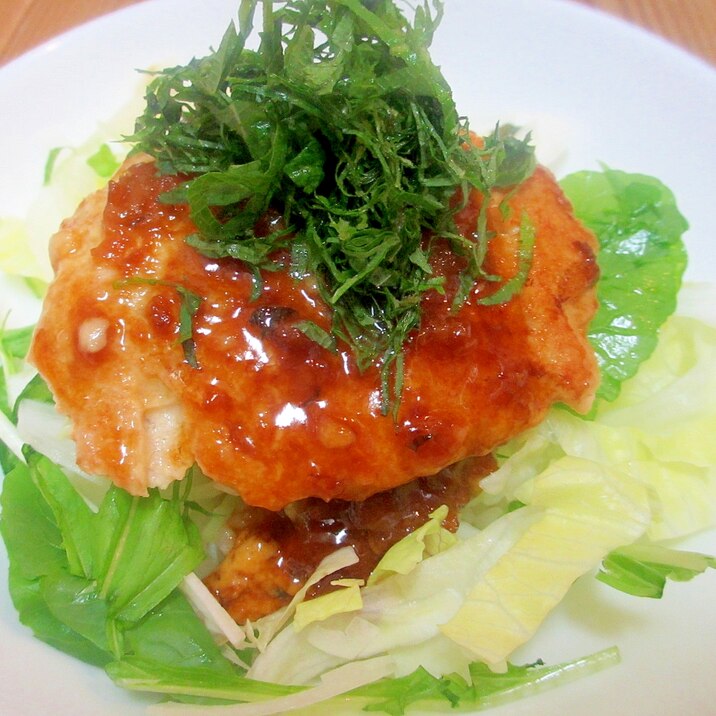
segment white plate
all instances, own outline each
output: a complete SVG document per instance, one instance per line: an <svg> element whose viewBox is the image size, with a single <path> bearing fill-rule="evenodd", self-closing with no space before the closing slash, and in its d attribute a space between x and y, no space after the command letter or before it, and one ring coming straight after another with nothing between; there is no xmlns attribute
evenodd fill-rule
<svg viewBox="0 0 716 716"><path fill-rule="evenodd" d="M544 158L555 162L559 174L604 163L614 167L657 175L673 188L691 225L687 238L691 259L689 277L711 281L716 273L713 221L716 107L716 71L685 53L619 21L558 0L447 0L446 16L434 42L434 55L454 89L458 106L478 131L488 131L497 120L533 125ZM49 147L77 144L95 131L98 122L109 118L134 94L139 80L132 70L185 61L218 42L237 5L236 0L152 0L85 25L45 45L0 70L0 133L3 163L0 172L0 215L21 214L37 190ZM617 643L622 651L622 665L563 688L492 712L534 716L553 714L707 714L716 710L713 639L716 632L716 572L686 584L672 584L659 602L624 597L590 580L582 581L521 655L526 662L541 657L550 663L581 656ZM53 713L81 715L144 713L144 701L114 687L101 671L83 665L33 639L17 621L2 577L0 592L0 713L11 715ZM716 531L694 539L689 546L716 554ZM0 573L6 574L6 555L0 554Z"/></svg>

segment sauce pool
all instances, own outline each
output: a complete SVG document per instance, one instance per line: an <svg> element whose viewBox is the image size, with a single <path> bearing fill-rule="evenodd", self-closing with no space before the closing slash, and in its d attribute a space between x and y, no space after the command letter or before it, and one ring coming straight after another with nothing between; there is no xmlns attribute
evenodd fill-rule
<svg viewBox="0 0 716 716"><path fill-rule="evenodd" d="M326 502L313 498L298 502L280 513L248 507L234 518L235 544L223 563L204 582L236 622L252 621L285 605L311 575L324 557L342 547L352 546L360 560L356 563L324 578L309 589L308 598L315 597L335 589L331 582L338 579L366 579L387 550L398 541L426 522L432 512L444 504L450 509L442 526L453 532L458 528L458 511L478 492L480 479L495 469L495 460L489 456L468 459L431 477L424 477L392 490L377 494L361 502L334 501Z"/></svg>

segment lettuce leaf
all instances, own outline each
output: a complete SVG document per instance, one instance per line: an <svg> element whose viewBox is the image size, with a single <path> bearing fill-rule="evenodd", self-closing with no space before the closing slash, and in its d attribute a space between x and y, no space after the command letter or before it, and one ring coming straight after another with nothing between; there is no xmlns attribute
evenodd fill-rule
<svg viewBox="0 0 716 716"><path fill-rule="evenodd" d="M552 450L616 467L639 480L648 489L653 515L647 534L651 540L666 540L679 538L716 525L716 446L712 438L716 430L716 405L704 397L716 394L716 329L693 319L674 316L661 329L659 349L642 366L637 376L627 383L617 401L604 404L598 409L595 422L586 422L563 411L554 411L545 422L531 433L531 439L540 443L551 443ZM483 488L493 493L505 475L495 474L482 483Z"/></svg>
<svg viewBox="0 0 716 716"><path fill-rule="evenodd" d="M656 178L640 174L631 174L606 168L603 172L586 171L578 172L563 179L561 185L572 203L577 217L598 236L600 247L598 259L601 275L597 287L599 309L589 328L589 336L596 353L602 377L597 396L610 402L618 396L621 384L636 373L639 365L653 352L658 340L658 329L675 308L677 295L688 259L681 236L689 226L678 209L672 192Z"/></svg>
<svg viewBox="0 0 716 716"><path fill-rule="evenodd" d="M409 654L403 653L430 642L432 649L430 672L464 671L474 658L502 668L516 647L527 641L577 577L597 567L607 552L644 534L650 513L645 489L635 479L623 484L622 476L581 460L565 458L522 498L532 504L509 513L457 543L454 547L423 560L410 573L390 575L363 590L363 609L357 613L334 615L297 631L289 624L257 657L248 674L254 678L285 683L307 683L323 671L352 660L369 658L385 653L397 659L399 675L413 671Z"/></svg>
<svg viewBox="0 0 716 716"><path fill-rule="evenodd" d="M628 426L639 427L638 439L655 458L667 464L680 461L704 468L716 466L716 442L708 437L716 432L716 414L711 396L716 396L716 328L693 319L676 316L661 329L659 350L642 367L637 375L625 385L618 402L601 406L598 413L600 423L617 431Z"/></svg>

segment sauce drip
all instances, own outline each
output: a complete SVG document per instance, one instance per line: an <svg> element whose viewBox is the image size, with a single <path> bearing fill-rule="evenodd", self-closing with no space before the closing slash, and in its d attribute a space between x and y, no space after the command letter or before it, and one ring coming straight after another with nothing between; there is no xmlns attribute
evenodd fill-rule
<svg viewBox="0 0 716 716"><path fill-rule="evenodd" d="M388 548L427 521L430 513L445 503L450 510L442 526L453 532L458 528L458 511L477 493L479 480L495 468L494 458L488 457L469 459L443 470L435 476L420 478L406 485L374 495L363 502L334 501L326 502L313 498L306 499L278 513L249 507L234 519L235 543L233 549L216 571L205 580L207 586L237 622L254 620L285 605L311 575L324 557L343 546L353 546L359 559L357 563L328 576L311 587L307 596L311 598L333 590L332 581L349 578L366 580Z"/></svg>

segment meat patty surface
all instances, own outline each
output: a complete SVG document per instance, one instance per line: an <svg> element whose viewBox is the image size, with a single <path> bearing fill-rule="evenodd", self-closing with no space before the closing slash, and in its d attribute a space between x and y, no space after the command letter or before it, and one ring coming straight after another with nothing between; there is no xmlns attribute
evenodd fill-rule
<svg viewBox="0 0 716 716"><path fill-rule="evenodd" d="M529 277L520 293L504 304L491 305L481 302L499 287L501 281L478 281L459 312L451 309L462 259L440 245L431 258L435 273L446 277L446 293L429 292L423 300L422 325L405 346L404 386L397 416L382 414L378 369L359 371L347 345L332 353L307 337L296 325L306 319L329 331L332 316L311 279L296 280L285 271L265 272L260 296L252 301L253 273L241 261L204 257L184 242L195 230L186 205L171 205L158 199L182 179L158 175L154 163L140 158L127 162L105 189L89 197L51 240L51 258L56 276L48 291L30 357L53 390L59 410L72 418L79 467L108 477L135 495L180 478L194 460L208 476L236 491L249 504L275 511L301 498L357 500L436 472L466 457L483 455L541 420L553 402L563 402L580 411L589 408L598 380L597 364L584 333L596 307L594 286L598 273L593 235L580 225L552 175L542 167L505 199L496 193L490 199L488 226L492 233L485 270L507 281L519 269L519 227L526 213L536 233ZM482 198L475 192L457 218L466 236L473 230Z"/></svg>

